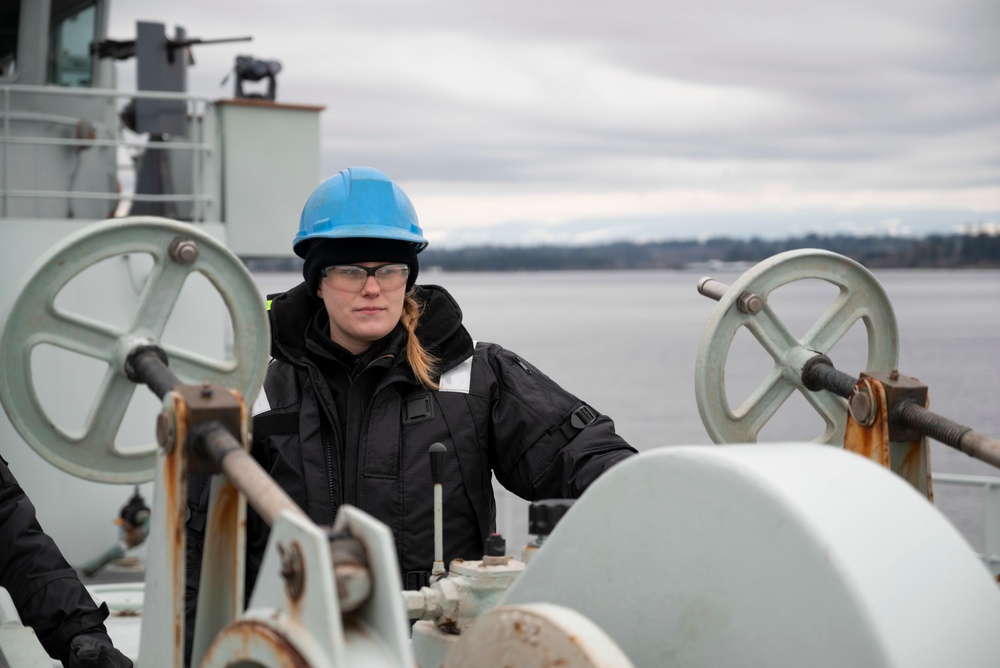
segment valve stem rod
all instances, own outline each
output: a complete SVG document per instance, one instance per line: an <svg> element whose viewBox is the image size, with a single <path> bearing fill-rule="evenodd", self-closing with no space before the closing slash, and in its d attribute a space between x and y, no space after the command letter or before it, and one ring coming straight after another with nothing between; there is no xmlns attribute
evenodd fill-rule
<svg viewBox="0 0 1000 668"><path fill-rule="evenodd" d="M890 407L890 421L917 431L946 445L1000 469L1000 441L966 426L939 415L913 401L901 401ZM802 370L802 381L806 388L812 391L826 390L845 398L850 398L858 379L835 368L831 360L826 355L817 355L806 362Z"/></svg>
<svg viewBox="0 0 1000 668"><path fill-rule="evenodd" d="M441 442L434 442L429 449L434 495L434 560L431 573L432 579L442 576L445 572L443 557L443 482L444 462L446 448Z"/></svg>

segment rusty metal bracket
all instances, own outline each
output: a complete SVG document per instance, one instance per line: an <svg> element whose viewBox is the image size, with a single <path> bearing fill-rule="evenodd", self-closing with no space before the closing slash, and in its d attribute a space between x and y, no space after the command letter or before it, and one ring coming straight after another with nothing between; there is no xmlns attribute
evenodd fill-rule
<svg viewBox="0 0 1000 668"><path fill-rule="evenodd" d="M894 443L915 442L925 435L979 460L1000 468L1000 441L928 410L928 387L915 378L901 375L894 369L888 373L861 373L861 381L867 379L883 388L888 420L888 439ZM848 399L849 417L860 426L871 427L876 420L880 404L871 387L834 368L829 358L824 355L817 355L804 364L802 370L802 383L811 391L825 390Z"/></svg>
<svg viewBox="0 0 1000 668"><path fill-rule="evenodd" d="M894 418L894 413L897 406L904 402L909 402L923 407L927 405L928 387L915 378L899 374L898 370L894 370L889 373L862 373L860 378L871 378L879 381L884 389L888 414L890 418L888 426L889 440L895 442L906 442L918 440L922 435L921 431Z"/></svg>
<svg viewBox="0 0 1000 668"><path fill-rule="evenodd" d="M849 400L849 417L845 432L844 449L865 457L886 468L890 468L889 443L887 423L888 419L884 391L878 381L868 378L861 378L857 382Z"/></svg>
<svg viewBox="0 0 1000 668"><path fill-rule="evenodd" d="M849 398L849 416L845 434L844 448L857 453L889 469L911 484L917 490L933 502L933 491L930 473L929 448L926 439L919 431L900 424L894 425L893 410L900 405L915 405L916 401L927 401L927 388L915 379L901 376L895 370L888 374L862 374Z"/></svg>
<svg viewBox="0 0 1000 668"><path fill-rule="evenodd" d="M217 473L221 472L220 459L205 445L215 427L220 427L233 436L238 444L244 444L242 420L247 413L240 395L223 386L205 383L201 385L180 385L173 388L173 392L180 396L186 407L185 415L187 423L188 438L186 445L189 451L189 470L194 473Z"/></svg>

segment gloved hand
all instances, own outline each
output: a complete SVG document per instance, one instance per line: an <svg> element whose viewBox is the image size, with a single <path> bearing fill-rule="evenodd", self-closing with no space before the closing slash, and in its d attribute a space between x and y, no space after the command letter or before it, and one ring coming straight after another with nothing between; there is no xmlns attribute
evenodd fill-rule
<svg viewBox="0 0 1000 668"><path fill-rule="evenodd" d="M70 642L70 654L66 668L133 668L133 662L118 650L105 642L85 634L81 634L72 638Z"/></svg>

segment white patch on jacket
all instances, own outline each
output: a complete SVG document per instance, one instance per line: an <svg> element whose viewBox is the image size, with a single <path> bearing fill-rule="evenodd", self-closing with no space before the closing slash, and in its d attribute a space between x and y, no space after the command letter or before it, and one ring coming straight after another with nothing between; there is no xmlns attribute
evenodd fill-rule
<svg viewBox="0 0 1000 668"><path fill-rule="evenodd" d="M468 394L470 390L473 360L474 354L442 375L439 380L439 391L444 392L454 392ZM473 341L473 347L477 345L477 341Z"/></svg>

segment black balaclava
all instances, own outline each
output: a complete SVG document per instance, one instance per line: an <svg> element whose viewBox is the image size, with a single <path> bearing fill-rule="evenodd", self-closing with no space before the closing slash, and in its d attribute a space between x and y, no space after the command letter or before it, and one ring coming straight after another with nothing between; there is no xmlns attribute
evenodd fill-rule
<svg viewBox="0 0 1000 668"><path fill-rule="evenodd" d="M335 265L355 264L365 262L382 262L406 264L410 270L407 282L407 291L415 284L419 269L419 264L415 248L411 243L397 240L374 238L337 238L314 241L306 253L303 268L303 275L311 294L315 295L318 290L322 268Z"/></svg>

